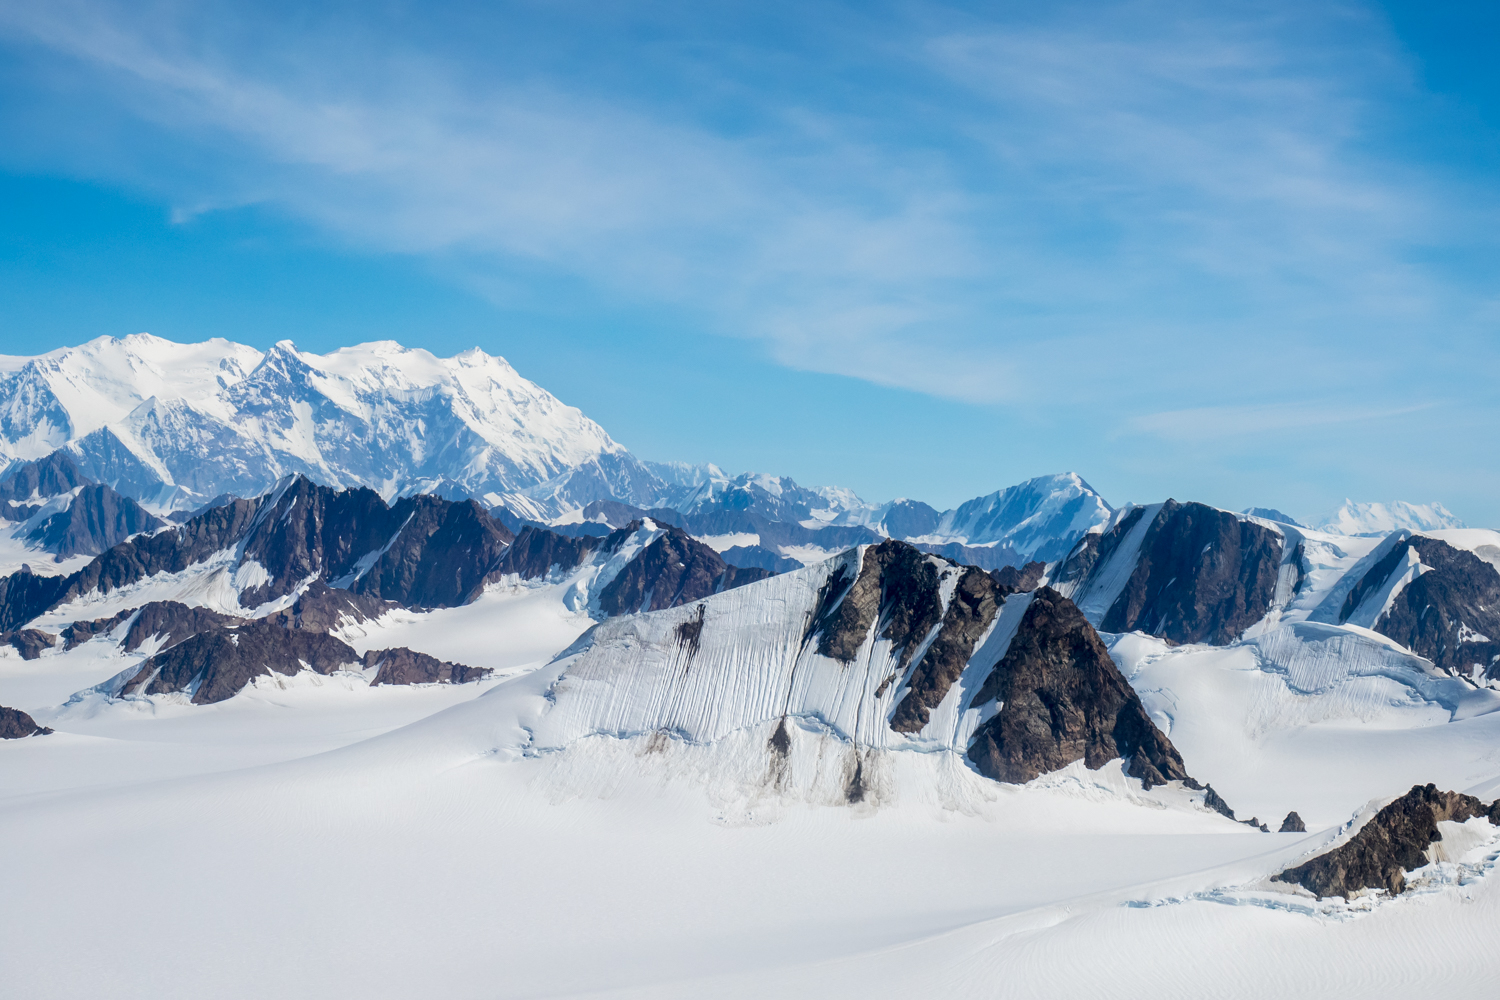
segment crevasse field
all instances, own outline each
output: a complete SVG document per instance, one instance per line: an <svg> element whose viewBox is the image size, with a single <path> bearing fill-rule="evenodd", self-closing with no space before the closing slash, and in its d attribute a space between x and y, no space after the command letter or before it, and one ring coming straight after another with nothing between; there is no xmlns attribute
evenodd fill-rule
<svg viewBox="0 0 1500 1000"><path fill-rule="evenodd" d="M1229 647L1173 646L1136 634L1104 638L1159 726L1236 810L1272 826L1295 808L1310 832L1269 835L1203 810L1169 787L1146 792L1115 763L1091 773L1079 763L1020 787L979 778L942 739L872 755L868 797L853 806L825 789L848 760L847 727L859 726L862 681L807 681L792 708L790 777L769 773L765 748L775 724L756 704L757 678L779 666L775 643L752 629L701 650L692 718L676 717L669 690L651 683L652 649L692 608L615 621L575 644L592 624L569 595L577 580L535 586L496 586L468 607L425 613L398 611L344 633L360 649L400 644L497 670L481 684L371 688L360 674L263 679L225 703L194 707L182 695L115 701L94 690L151 651L123 654L105 637L28 662L7 648L0 657L0 693L56 733L0 744L0 848L8 863L0 951L7 995L46 997L562 997L969 996L1362 997L1418 988L1449 997L1492 997L1500 916L1496 831L1481 819L1449 832L1403 896L1317 901L1266 876L1338 838L1344 824L1419 781L1493 798L1500 793L1500 698L1433 674L1372 631L1289 620ZM745 600L770 609L810 585L794 572L709 600L715 614ZM587 668L610 642L639 653L612 672Z"/></svg>

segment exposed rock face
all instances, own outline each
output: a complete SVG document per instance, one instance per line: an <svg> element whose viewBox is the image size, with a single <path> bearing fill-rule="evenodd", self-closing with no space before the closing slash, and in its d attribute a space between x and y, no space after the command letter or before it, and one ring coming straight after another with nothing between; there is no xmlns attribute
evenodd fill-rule
<svg viewBox="0 0 1500 1000"><path fill-rule="evenodd" d="M1438 539L1414 535L1400 542L1367 573L1347 597L1340 619L1345 621L1369 595L1381 591L1414 551L1427 570L1402 588L1373 627L1449 673L1468 675L1477 664L1489 677L1500 676L1500 571L1469 551L1458 549Z"/></svg>
<svg viewBox="0 0 1500 1000"><path fill-rule="evenodd" d="M325 675L342 670L378 669L372 684L385 685L441 682L461 683L482 678L492 671L444 661L403 647L360 654L332 635L307 629L286 628L265 619L209 627L146 659L122 689L121 695L191 691L193 704L210 704L230 698L257 677L276 673L293 676L306 668Z"/></svg>
<svg viewBox="0 0 1500 1000"><path fill-rule="evenodd" d="M1430 863L1426 853L1430 844L1442 839L1436 823L1482 817L1500 826L1500 799L1488 806L1472 796L1438 790L1433 784L1413 787L1409 792L1380 810L1366 825L1347 842L1304 863L1273 875L1271 879L1299 884L1321 898L1336 895L1346 898L1363 889L1384 889L1395 895L1405 890L1405 873Z"/></svg>
<svg viewBox="0 0 1500 1000"><path fill-rule="evenodd" d="M986 679L972 705L999 699L1001 709L977 731L967 753L981 773L998 781L1022 783L1081 759L1089 769L1097 769L1115 758L1129 758L1127 773L1141 779L1146 788L1188 776L1179 753L1148 717L1137 695L1120 673L1093 628L1073 603L1047 586L1036 592L1005 655Z"/></svg>
<svg viewBox="0 0 1500 1000"><path fill-rule="evenodd" d="M525 579L543 579L556 570L566 572L578 567L597 549L602 539L594 537L569 537L539 527L527 526L522 529L488 578L494 580L513 574Z"/></svg>
<svg viewBox="0 0 1500 1000"><path fill-rule="evenodd" d="M0 501L0 520L13 521L24 521L28 520L41 510L41 504L32 505L18 504L8 501Z"/></svg>
<svg viewBox="0 0 1500 1000"><path fill-rule="evenodd" d="M891 538L904 539L930 534L937 528L942 516L940 512L926 503L909 499L895 500L889 505L880 524Z"/></svg>
<svg viewBox="0 0 1500 1000"><path fill-rule="evenodd" d="M931 714L963 672L979 640L990 626L1004 597L992 576L975 567L968 567L960 577L937 634L912 671L908 680L909 692L897 705L891 720L891 727L898 732L918 732L928 723Z"/></svg>
<svg viewBox="0 0 1500 1000"><path fill-rule="evenodd" d="M764 570L729 566L712 549L676 528L666 524L666 531L626 565L599 594L599 605L610 616L672 608L773 575ZM641 528L641 522L632 522L607 538L602 546L607 550L617 547L629 536Z"/></svg>
<svg viewBox="0 0 1500 1000"><path fill-rule="evenodd" d="M20 627L56 604L68 590L72 577L38 576L25 569L0 579L0 630L9 631Z"/></svg>
<svg viewBox="0 0 1500 1000"><path fill-rule="evenodd" d="M1146 507L1135 507L1126 513L1117 524L1105 531L1086 533L1061 562L1054 576L1054 582L1060 586L1074 587L1074 592L1085 583L1095 567L1108 560L1145 514Z"/></svg>
<svg viewBox="0 0 1500 1000"><path fill-rule="evenodd" d="M41 459L13 467L0 480L0 500L22 502L35 498L58 496L93 482L81 472L71 455L60 449Z"/></svg>
<svg viewBox="0 0 1500 1000"><path fill-rule="evenodd" d="M495 568L514 536L501 522L491 517L473 500L455 503L428 496L416 496L401 500L391 510L392 519L400 522L399 534L367 571L348 587L353 592L396 602L414 608L457 607L477 597L489 573Z"/></svg>
<svg viewBox="0 0 1500 1000"><path fill-rule="evenodd" d="M1226 645L1267 614L1274 596L1283 544L1281 536L1271 529L1202 504L1168 501L1163 505L1143 539L1137 564L1124 588L1101 621L1100 629L1110 632L1144 631L1178 643L1203 642Z"/></svg>
<svg viewBox="0 0 1500 1000"><path fill-rule="evenodd" d="M1307 831L1305 825L1298 812L1292 811L1287 814L1280 827L1278 832L1283 833L1302 833Z"/></svg>
<svg viewBox="0 0 1500 1000"><path fill-rule="evenodd" d="M62 629L61 636L64 642L64 651L70 650L97 636L107 634L134 615L137 609L131 608L120 612L112 617L83 621L76 621Z"/></svg>
<svg viewBox="0 0 1500 1000"><path fill-rule="evenodd" d="M192 703L201 705L222 701L236 694L253 679L274 672L291 676L307 668L326 675L342 669L360 669L361 659L352 648L332 636L311 631L287 629L263 620L248 622L235 628L216 627L196 634L146 659L136 674L124 685L121 694L160 694L192 690Z"/></svg>
<svg viewBox="0 0 1500 1000"><path fill-rule="evenodd" d="M1277 509L1264 507L1251 507L1245 509L1242 513L1297 527L1306 527L1299 522Z"/></svg>
<svg viewBox="0 0 1500 1000"><path fill-rule="evenodd" d="M59 581L63 585L49 604L29 610L26 620L71 597L97 590L107 593L158 573L179 573L217 553L233 548L249 531L263 503L261 499L239 501L209 511L178 528L133 538L110 549L76 573Z"/></svg>
<svg viewBox="0 0 1500 1000"><path fill-rule="evenodd" d="M508 530L471 501L456 503L429 496L409 497L388 508L378 495L367 489L342 491L316 486L300 476L266 498L233 501L207 510L180 527L137 536L112 548L66 579L17 574L0 580L0 628L14 628L74 596L97 591L107 593L158 573L179 573L213 555L239 549L240 565L255 564L265 570L265 583L244 590L239 600L247 609L287 595L314 579L347 581L354 592L418 607L453 606L471 598L500 559L510 538Z"/></svg>
<svg viewBox="0 0 1500 1000"><path fill-rule="evenodd" d="M904 671L920 642L943 615L938 567L942 560L923 553L906 543L889 539L864 551L860 570L851 585L843 569L827 582L811 627L817 636L819 653L846 663L851 663L877 620L883 624L878 637L891 640L893 647L902 650L899 668Z"/></svg>
<svg viewBox="0 0 1500 1000"><path fill-rule="evenodd" d="M1209 784L1205 790L1204 806L1219 813L1229 819L1237 821L1233 810L1228 804Z"/></svg>
<svg viewBox="0 0 1500 1000"><path fill-rule="evenodd" d="M427 654L413 651L404 647L370 652L364 654L362 662L365 668L379 668L370 685L407 685L423 683L464 683L481 679L493 672L488 668L476 668L441 660Z"/></svg>
<svg viewBox="0 0 1500 1000"><path fill-rule="evenodd" d="M17 709L0 706L0 739L15 739L38 735L46 735L52 733L51 729L38 726L29 714Z"/></svg>
<svg viewBox="0 0 1500 1000"><path fill-rule="evenodd" d="M1046 563L1035 561L1026 563L1023 567L1007 566L991 571L991 576L1004 593L1028 592L1036 589L1041 580L1046 568Z"/></svg>
<svg viewBox="0 0 1500 1000"><path fill-rule="evenodd" d="M164 640L159 651L164 651L199 633L212 629L238 625L242 620L206 608L190 606L171 601L150 602L142 607L127 632L122 644L124 650L133 652L155 636Z"/></svg>
<svg viewBox="0 0 1500 1000"><path fill-rule="evenodd" d="M289 609L270 615L269 619L284 627L324 632L331 632L349 624L357 624L372 620L400 606L394 602L327 586L318 580L308 588Z"/></svg>
<svg viewBox="0 0 1500 1000"><path fill-rule="evenodd" d="M48 517L27 536L40 544L60 561L76 555L97 555L139 532L156 530L165 524L134 501L117 493L107 485L97 484L83 487L67 509Z"/></svg>
<svg viewBox="0 0 1500 1000"><path fill-rule="evenodd" d="M42 650L54 647L58 640L57 636L35 629L24 629L17 631L0 634L0 642L10 645L18 651L25 660L36 660L41 654Z"/></svg>

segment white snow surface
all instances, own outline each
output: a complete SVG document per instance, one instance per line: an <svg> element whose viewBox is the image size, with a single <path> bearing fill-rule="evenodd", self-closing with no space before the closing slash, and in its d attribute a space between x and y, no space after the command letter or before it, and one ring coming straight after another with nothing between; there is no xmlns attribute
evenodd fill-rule
<svg viewBox="0 0 1500 1000"><path fill-rule="evenodd" d="M1442 529L1461 528L1466 526L1440 503L1416 504L1398 501L1387 503L1359 503L1346 499L1338 509L1321 520L1316 528L1327 533L1343 535L1384 535L1397 530L1424 532Z"/></svg>
<svg viewBox="0 0 1500 1000"><path fill-rule="evenodd" d="M901 737L882 723L903 691L875 692L892 666L888 643L871 638L847 667L803 647L806 614L833 565L814 566L668 611L598 623L590 607L615 565L606 559L542 582L502 581L466 608L394 613L342 632L359 649L404 645L497 671L482 684L371 688L361 674L265 678L222 704L194 707L178 696L113 701L90 689L140 661L104 637L30 661L0 646L0 703L28 710L55 734L0 743L0 851L12 860L0 922L0 976L14 995L59 998L755 997L1088 996L1353 998L1426 988L1459 998L1492 996L1500 905L1497 832L1482 821L1453 825L1406 895L1323 902L1265 878L1323 847L1382 802L1426 781L1492 799L1500 793L1500 695L1450 677L1368 630L1311 620L1296 601L1275 625L1230 647L1172 646L1142 635L1105 636L1113 655L1197 777L1211 782L1240 814L1270 823L1297 809L1311 833L1265 835L1206 811L1182 788L1144 790L1115 762L1091 773L1079 763L1020 787L978 777L959 753L983 712L964 701L1008 643L1027 599L1012 598L924 732ZM1308 534L1321 544L1313 602L1332 600L1337 568L1358 563L1379 541ZM677 631L701 613L705 627L691 657ZM767 748L783 714L791 752L780 762ZM851 805L844 791L858 766L869 794Z"/></svg>
<svg viewBox="0 0 1500 1000"><path fill-rule="evenodd" d="M266 353L219 339L184 345L140 333L122 338L106 337L32 358L0 356L0 399L4 400L0 459L32 460L68 445L87 473L138 495L154 484L158 506L188 505L223 492L255 496L283 475L300 471L323 484L371 486L388 498L413 488L433 490L448 484L471 494L521 492L548 504L571 484L584 503L607 485L627 497L632 477L657 481L598 425L515 372L505 360L474 349L446 359L383 340L316 355L283 340ZM112 436L129 458L121 459L109 447Z"/></svg>

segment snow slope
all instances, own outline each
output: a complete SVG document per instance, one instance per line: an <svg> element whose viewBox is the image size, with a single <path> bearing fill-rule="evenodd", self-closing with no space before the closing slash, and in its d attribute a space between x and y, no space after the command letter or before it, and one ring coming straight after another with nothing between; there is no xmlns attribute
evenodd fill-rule
<svg viewBox="0 0 1500 1000"><path fill-rule="evenodd" d="M31 460L67 446L87 474L130 495L170 507L188 507L220 493L255 496L284 474L299 472L328 485L370 485L388 498L405 492L455 490L500 499L513 493L548 510L612 495L653 499L663 484L591 420L515 372L505 360L474 349L446 359L388 341L364 344L322 355L299 351L286 340L264 353L219 339L186 346L140 333L126 338L102 338L34 358L0 357L0 458Z"/></svg>
<svg viewBox="0 0 1500 1000"><path fill-rule="evenodd" d="M1464 524L1439 503L1413 504L1399 501L1390 503L1359 503L1346 499L1341 506L1317 525L1318 529L1331 534L1348 535L1384 535L1400 529L1423 532L1440 529L1463 528Z"/></svg>
<svg viewBox="0 0 1500 1000"><path fill-rule="evenodd" d="M1480 844L1474 875L1369 909L1314 908L1293 893L1274 898L1247 888L1326 842L1367 797L1399 792L1412 775L1492 790L1500 783L1494 714L1455 723L1393 703L1369 718L1257 727L1250 686L1278 678L1255 662L1257 651L1150 648L1134 660L1143 690L1170 687L1176 695L1173 735L1244 813L1289 799L1309 818L1312 834L1265 835L1209 814L1123 794L1123 775L1070 769L1024 786L988 785L988 796L914 796L886 806L834 807L776 800L730 810L701 765L714 751L685 739L591 733L549 752L532 738L550 731L570 737L552 668L520 673L492 684L379 691L328 682L253 691L218 706L161 707L125 718L54 713L55 736L0 743L0 791L0 847L14 859L7 895L26 904L0 909L0 968L16 994L55 997L565 997L962 996L1359 997L1433 985L1452 997L1487 997L1493 989L1492 939L1500 926L1500 884L1492 875L1494 848ZM536 595L500 593L487 613L475 606L434 613L429 638L460 634L524 656L547 642L501 608ZM892 782L903 787L941 780L941 753L896 754ZM645 636L682 616L678 609L636 620ZM18 669L36 667L0 656L0 701ZM670 704L620 703L620 712L671 712ZM703 716L686 724L701 739L718 723ZM1329 678L1298 681L1324 691Z"/></svg>
<svg viewBox="0 0 1500 1000"><path fill-rule="evenodd" d="M956 541L966 545L1004 545L1012 547L1024 558L1050 562L1063 558L1081 535L1107 522L1113 510L1076 472L1036 478L967 502L943 514L933 533L912 540L937 544Z"/></svg>

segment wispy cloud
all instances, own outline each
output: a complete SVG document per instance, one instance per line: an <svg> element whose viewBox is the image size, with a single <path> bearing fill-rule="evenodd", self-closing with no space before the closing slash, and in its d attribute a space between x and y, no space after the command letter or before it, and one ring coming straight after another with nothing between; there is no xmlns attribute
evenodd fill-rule
<svg viewBox="0 0 1500 1000"><path fill-rule="evenodd" d="M1275 435L1285 437L1298 432L1310 432L1330 425L1364 423L1401 417L1431 409L1438 404L1428 403L1380 407L1299 402L1267 405L1201 407L1164 411L1133 417L1119 430L1110 435L1112 439L1133 435L1144 435L1175 442L1207 442L1247 436Z"/></svg>
<svg viewBox="0 0 1500 1000"><path fill-rule="evenodd" d="M783 363L974 401L1067 402L1103 397L1139 409L1139 388L1163 370L1189 386L1233 363L1243 375L1271 375L1288 349L1314 360L1339 355L1352 328L1370 343L1432 320L1451 291L1408 251L1436 239L1446 216L1441 196L1414 167L1394 168L1369 155L1375 94L1406 85L1400 55L1376 19L1351 6L1302 15L1297 5L1248 8L1124 3L1062 9L1040 21L1000 21L933 8L844 41L877 67L853 87L889 73L912 95L900 108L883 105L886 94L824 100L828 78L808 79L804 104L734 76L766 53L736 49L713 82L742 94L752 125L731 126L639 95L580 85L565 74L489 72L470 55L372 30L351 34L355 54L322 59L323 35L279 39L279 47L208 30L218 8L0 3L0 22L12 37L68 58L92 74L99 98L203 151L191 181L132 167L129 148L93 167L164 191L187 213L252 202L269 203L361 245L403 253L463 256L465 272L543 265L630 300L673 308L719 334L760 338Z"/></svg>

